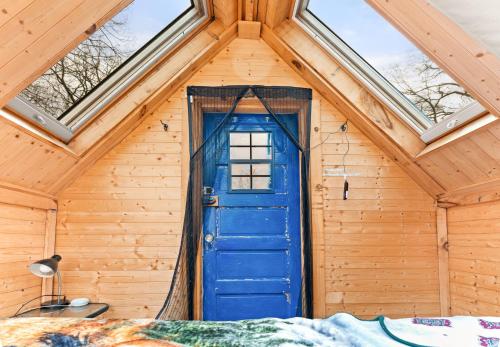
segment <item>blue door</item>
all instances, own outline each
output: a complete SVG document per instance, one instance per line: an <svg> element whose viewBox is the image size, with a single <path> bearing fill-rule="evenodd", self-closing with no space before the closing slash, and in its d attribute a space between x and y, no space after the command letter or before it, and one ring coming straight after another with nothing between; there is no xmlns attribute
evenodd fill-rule
<svg viewBox="0 0 500 347"><path fill-rule="evenodd" d="M298 150L271 116L235 114L223 129L224 145L217 161L213 195L218 197L218 206L204 207L203 244L203 316L205 320L237 320L270 317L287 318L301 315L301 260L300 227L299 158ZM224 117L219 114L204 114L204 133L206 138Z"/></svg>

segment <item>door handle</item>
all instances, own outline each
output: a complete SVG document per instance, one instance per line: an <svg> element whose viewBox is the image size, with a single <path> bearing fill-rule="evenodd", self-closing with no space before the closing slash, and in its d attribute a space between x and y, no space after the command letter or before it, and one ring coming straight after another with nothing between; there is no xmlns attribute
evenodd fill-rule
<svg viewBox="0 0 500 347"><path fill-rule="evenodd" d="M213 234L209 233L207 234L206 234L204 238L205 242L209 243L210 244L214 241L214 237Z"/></svg>

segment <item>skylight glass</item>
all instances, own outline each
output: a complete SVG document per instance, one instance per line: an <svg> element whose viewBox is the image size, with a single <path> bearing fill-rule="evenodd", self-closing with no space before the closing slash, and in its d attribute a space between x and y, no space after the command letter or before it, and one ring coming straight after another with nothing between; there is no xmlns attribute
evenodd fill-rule
<svg viewBox="0 0 500 347"><path fill-rule="evenodd" d="M65 124L63 117L69 110L89 94L102 82L121 67L129 59L157 35L167 28L178 17L193 6L192 0L177 0L173 1L159 0L135 0L127 7L116 15L53 66L18 95L24 100L28 102L35 108Z"/></svg>
<svg viewBox="0 0 500 347"><path fill-rule="evenodd" d="M468 105L475 100L468 93L371 7L362 0L310 0L307 9L336 35L412 102L421 111L430 119L436 123Z"/></svg>

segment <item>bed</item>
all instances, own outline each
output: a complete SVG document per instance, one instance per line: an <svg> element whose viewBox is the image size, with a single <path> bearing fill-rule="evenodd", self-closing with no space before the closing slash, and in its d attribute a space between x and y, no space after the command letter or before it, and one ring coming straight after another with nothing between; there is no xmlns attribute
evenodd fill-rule
<svg viewBox="0 0 500 347"><path fill-rule="evenodd" d="M329 318L312 320L303 318L281 319L268 319L228 322L172 321L145 320L50 318L14 318L0 320L0 346L135 346L337 346L385 346L485 346L490 347L499 346L500 336L500 318L486 317L417 318L399 319L391 319L381 316L369 321L361 320L347 313L339 313Z"/></svg>

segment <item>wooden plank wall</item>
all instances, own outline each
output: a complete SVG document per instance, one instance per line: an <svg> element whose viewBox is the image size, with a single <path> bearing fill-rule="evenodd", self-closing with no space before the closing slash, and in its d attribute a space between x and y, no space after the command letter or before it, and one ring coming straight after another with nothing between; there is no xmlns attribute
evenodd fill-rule
<svg viewBox="0 0 500 347"><path fill-rule="evenodd" d="M499 316L500 312L500 201L449 208L448 213L449 266L450 273L451 314L456 315Z"/></svg>
<svg viewBox="0 0 500 347"><path fill-rule="evenodd" d="M15 313L22 303L41 295L42 280L31 274L28 268L31 262L42 259L44 254L45 234L45 227L47 214L46 210L0 203L0 317L7 317Z"/></svg>
<svg viewBox="0 0 500 347"><path fill-rule="evenodd" d="M87 296L96 301L107 302L112 305L107 317L154 317L167 294L176 256L183 213L181 183L183 140L185 90L185 85L165 102L121 143L101 159L62 193L59 202L56 249L63 257L62 265L65 291L70 297ZM347 171L356 175L351 178L351 198L346 201L341 200L342 178L323 175L319 183L324 221L326 251L315 252L324 260L326 269L324 277L316 283L326 289L325 301L316 303L324 306L326 315L345 310L367 318L381 313L391 316L439 315L439 301L434 201L355 127L349 127L350 152L346 157ZM199 70L186 85L214 85L247 84L309 86L262 40L236 39ZM321 169L339 169L346 146L345 137L340 134L331 135L345 120L341 113L315 92L314 97L320 104L321 138L326 143L322 146ZM163 132L159 120L169 122L169 132Z"/></svg>
<svg viewBox="0 0 500 347"><path fill-rule="evenodd" d="M436 223L435 208L433 200L378 148L352 125L348 129L349 151L345 158L346 172L353 177L348 177L350 190L348 200L342 200L344 177L329 176L342 171L342 161L347 148L347 141L343 134L327 135L338 129L345 119L336 109L326 102L321 102L321 128L323 140L328 139L322 147L324 213L325 223L326 311L327 315L340 311L350 312L364 318L382 314L391 317L421 315L428 316L439 315L439 289L436 241Z"/></svg>
<svg viewBox="0 0 500 347"><path fill-rule="evenodd" d="M62 194L59 201L60 211L58 216L56 250L65 258L61 265L66 294L71 297L90 297L92 301L106 302L112 304L108 316L117 317L155 317L166 296L176 259L182 220L181 205L181 178L182 104L178 93L150 116L123 141L94 165ZM169 132L164 132L159 120L169 123Z"/></svg>

